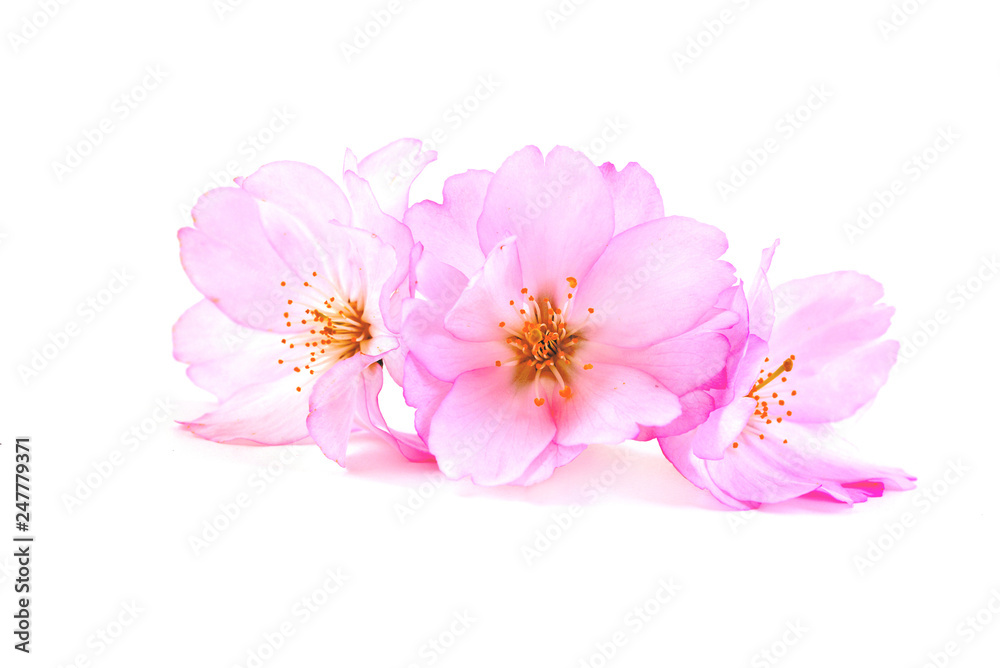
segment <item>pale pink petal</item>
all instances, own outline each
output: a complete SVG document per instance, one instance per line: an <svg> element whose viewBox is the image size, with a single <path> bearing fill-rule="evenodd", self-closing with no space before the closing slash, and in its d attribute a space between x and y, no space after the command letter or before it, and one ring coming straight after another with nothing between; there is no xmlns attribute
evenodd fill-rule
<svg viewBox="0 0 1000 668"><path fill-rule="evenodd" d="M679 396L682 412L680 416L668 424L663 426L653 427L643 426L634 440L642 441L678 435L683 434L692 430L705 422L716 407L715 402L709 392L698 390Z"/></svg>
<svg viewBox="0 0 1000 668"><path fill-rule="evenodd" d="M401 221L408 203L409 190L412 183L426 165L437 158L436 151L422 150L422 142L414 139L400 139L369 155L360 161L357 171L358 175L369 182L381 209L386 213Z"/></svg>
<svg viewBox="0 0 1000 668"><path fill-rule="evenodd" d="M553 439L556 429L547 406L536 406L531 386L515 387L513 370L505 367L481 369L467 372L459 376L448 394L441 403L431 421L428 444L443 473L450 478L470 477L476 483L486 485L508 484L522 476Z"/></svg>
<svg viewBox="0 0 1000 668"><path fill-rule="evenodd" d="M487 189L493 174L483 170L472 170L449 177L444 183L442 204L428 200L414 205L405 212L404 222L412 231L415 240L423 244L425 249L441 261L452 266L467 276L472 276L483 264L486 255L480 248L477 230L477 222L482 211Z"/></svg>
<svg viewBox="0 0 1000 668"><path fill-rule="evenodd" d="M611 162L606 162L600 168L602 175L609 186L613 197L615 222L615 235L637 225L664 217L664 210L662 196L652 176L635 162L628 163L619 173Z"/></svg>
<svg viewBox="0 0 1000 668"><path fill-rule="evenodd" d="M756 402L751 398L741 397L731 403L716 410L711 413L705 423L698 427L691 443L694 455L700 459L721 460L734 442L738 442L738 438L745 428L753 415L756 408Z"/></svg>
<svg viewBox="0 0 1000 668"><path fill-rule="evenodd" d="M488 341L501 340L506 336L504 327L500 323L508 323L512 326L520 317L517 310L524 297L521 292L524 281L522 277L522 266L519 255L520 244L515 244L509 239L498 244L489 254L481 270L471 278L468 286L445 317L445 327L456 337L469 341Z"/></svg>
<svg viewBox="0 0 1000 668"><path fill-rule="evenodd" d="M858 483L877 483L886 489L897 490L913 489L913 479L900 469L871 465L855 459L850 446L826 426L820 432L813 428L785 423L780 430L765 433L765 439L741 436L738 448L729 448L722 460L706 462L706 468L713 482L729 496L745 502L772 503L790 499L815 490L825 492L837 500L847 503L862 501L873 494L863 494L865 488Z"/></svg>
<svg viewBox="0 0 1000 668"><path fill-rule="evenodd" d="M314 231L332 220L346 226L352 226L351 207L343 191L332 179L317 168L303 163L288 161L268 163L243 181L242 188L257 200L266 202L273 206L286 212L307 228Z"/></svg>
<svg viewBox="0 0 1000 668"><path fill-rule="evenodd" d="M888 329L893 312L892 308L880 303L883 293L881 285L869 277L853 272L838 272L785 283L774 290L776 302L788 305L775 325L770 342L771 363L779 363L789 355L795 355L793 370L788 375L787 389L796 389L797 396L787 399L793 412L792 420L806 422L831 422L846 418L871 401L886 381L896 358L898 344L893 341L877 341Z"/></svg>
<svg viewBox="0 0 1000 668"><path fill-rule="evenodd" d="M262 228L258 208L253 198L238 188L220 188L208 192L200 198L192 213L196 228L182 228L179 233L182 265L195 287L232 319L243 325L262 330L285 331L284 306L288 298L299 299L303 293L292 281L293 274L268 241ZM285 279L290 284L284 288L279 285Z"/></svg>
<svg viewBox="0 0 1000 668"><path fill-rule="evenodd" d="M581 362L605 362L635 367L643 370L653 376L674 394L679 396L697 389L720 388L720 374L723 369L729 352L729 341L723 334L709 331L689 332L645 348L622 348L601 343L587 343L578 356Z"/></svg>
<svg viewBox="0 0 1000 668"><path fill-rule="evenodd" d="M775 302L766 272L769 271L773 256L781 240L775 240L771 247L763 249L760 264L750 289L746 297L749 321L749 332L765 340L769 339L776 316Z"/></svg>
<svg viewBox="0 0 1000 668"><path fill-rule="evenodd" d="M220 404L218 408L192 421L183 423L188 429L202 438L219 442L251 442L264 445L286 444L299 442L310 435L305 425L309 407L308 399L310 388L304 378L297 378L293 373L273 382L250 385L238 391ZM295 387L302 387L302 392L297 391Z"/></svg>
<svg viewBox="0 0 1000 668"><path fill-rule="evenodd" d="M435 377L443 381L452 381L461 374L472 369L495 367L497 361L505 362L513 356L514 350L500 339L500 330L493 324L499 336L483 341L467 341L457 338L445 329L442 316L438 311L435 303L418 300L408 300L404 307L403 341L410 353Z"/></svg>
<svg viewBox="0 0 1000 668"><path fill-rule="evenodd" d="M416 244L411 254L410 267L410 296L419 294L435 304L442 317L453 306L467 286L469 281L468 277L453 266L440 261L436 256L424 250L421 244Z"/></svg>
<svg viewBox="0 0 1000 668"><path fill-rule="evenodd" d="M539 455L522 476L515 480L511 481L511 485L528 486L533 485L550 478L555 469L565 465L574 459L586 449L586 445L564 446L554 442L549 444L543 452Z"/></svg>
<svg viewBox="0 0 1000 668"><path fill-rule="evenodd" d="M221 400L225 400L244 387L252 384L272 382L288 374L290 370L277 363L288 349L276 334L251 329L236 324L208 300L202 300L184 313L173 327L173 347L175 359L188 364L187 374L195 384L213 393Z"/></svg>
<svg viewBox="0 0 1000 668"><path fill-rule="evenodd" d="M605 363L598 363L586 370L576 370L569 382L572 394L568 399L554 392L549 400L558 431L555 440L562 444L615 443L635 437L639 432L640 425L657 426L665 425L680 415L681 407L678 398L653 377L637 368Z"/></svg>
<svg viewBox="0 0 1000 668"><path fill-rule="evenodd" d="M373 433L395 447L408 459L415 462L425 462L433 460L424 442L415 435L403 433L389 427L384 418L378 402L378 396L383 386L383 374L381 366L373 363L364 368L361 373L363 384L363 397L364 409L361 416L362 420Z"/></svg>
<svg viewBox="0 0 1000 668"><path fill-rule="evenodd" d="M355 227L369 231L395 250L396 260L393 272L386 282L387 290L383 293L380 308L387 323L392 331L398 331L402 300L406 297L405 290L399 290L407 277L409 258L413 242L410 230L398 220L386 214L379 208L369 183L349 171L345 176L345 182L354 211Z"/></svg>
<svg viewBox="0 0 1000 668"><path fill-rule="evenodd" d="M623 347L645 347L690 330L701 322L707 311L714 308L721 292L733 284L733 268L728 263L717 260L727 247L725 236L717 229L690 219L674 217L642 224L615 237L587 275L580 280L579 289L574 298L574 317L578 319L586 307L596 309L583 333L586 339Z"/></svg>
<svg viewBox="0 0 1000 668"><path fill-rule="evenodd" d="M345 151L342 173L350 171L357 173L358 171L358 160L353 151L349 147Z"/></svg>
<svg viewBox="0 0 1000 668"><path fill-rule="evenodd" d="M760 502L746 501L734 497L718 486L709 474L708 469L709 460L704 460L694 456L692 444L695 434L691 431L658 440L662 452L675 468L690 482L700 489L708 490L717 500L732 508L740 510L754 509L760 506Z"/></svg>
<svg viewBox="0 0 1000 668"><path fill-rule="evenodd" d="M310 435L326 456L345 467L347 445L360 408L364 408L362 370L375 360L367 356L357 354L349 358L337 362L317 380L309 398L306 423Z"/></svg>
<svg viewBox="0 0 1000 668"><path fill-rule="evenodd" d="M408 355L405 362L403 390L406 403L415 409L415 426L417 434L426 442L428 436L431 419L441 402L451 389L452 383L439 380L417 361L413 355Z"/></svg>
<svg viewBox="0 0 1000 668"><path fill-rule="evenodd" d="M562 292L568 277L580 278L586 273L604 250L614 231L614 211L610 191L599 170L582 154L563 147L556 147L545 159L536 147L530 146L507 158L490 183L478 228L480 247L484 254L509 236L516 236L526 286L535 296L556 296Z"/></svg>

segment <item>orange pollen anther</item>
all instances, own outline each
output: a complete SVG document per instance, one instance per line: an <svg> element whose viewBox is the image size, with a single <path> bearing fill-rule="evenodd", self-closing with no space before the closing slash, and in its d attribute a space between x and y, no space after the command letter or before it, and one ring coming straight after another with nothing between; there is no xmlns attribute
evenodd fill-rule
<svg viewBox="0 0 1000 668"><path fill-rule="evenodd" d="M336 294L322 301L322 305L315 308L303 308L305 317L298 321L304 325L312 325L308 330L289 334L280 341L294 351L292 360L279 359L278 363L283 364L287 361L300 363L292 368L294 372L308 371L310 375L315 375L317 370L321 373L338 361L349 358L361 351L361 343L372 338L369 324L364 317L364 304L359 300L350 300ZM295 343L303 344L305 350L299 354ZM334 313L331 305L338 302L338 310ZM292 327L292 320L287 320L286 327ZM317 288L304 281L303 286ZM285 318L290 318L291 314L286 311ZM297 386L296 391L301 392L302 388ZM288 299L288 303L293 304L294 300Z"/></svg>
<svg viewBox="0 0 1000 668"><path fill-rule="evenodd" d="M582 324L571 328L566 319L571 311L566 303L557 307L549 297L529 295L525 287L520 293L527 296L518 309L515 299L508 302L517 310L515 322L500 321L500 326L510 333L504 340L513 352L513 357L505 362L496 361L497 366L510 365L514 368L514 382L521 384L531 383L535 386L536 405L543 405L542 395L546 393L540 384L554 381L560 397L568 401L573 395L569 385L574 366L574 356L583 340L577 333Z"/></svg>
<svg viewBox="0 0 1000 668"><path fill-rule="evenodd" d="M760 441L765 439L764 429L763 425L782 424L784 417L776 417L772 420L769 415L768 401L761 399L760 391L766 386L779 378L783 384L789 380L786 374L792 371L795 356L791 355L781 363L779 367L770 373L765 375L765 370L761 368L759 378L746 396L755 400L757 404L754 413L755 417L764 423L760 425L761 433L757 434ZM777 399L777 406L785 406L786 398L780 398L779 391L772 391L769 399ZM792 416L792 410L785 410L785 416ZM797 392L792 389L789 396L796 396ZM764 363L770 362L770 358L765 358ZM787 444L787 439L783 439L783 443Z"/></svg>

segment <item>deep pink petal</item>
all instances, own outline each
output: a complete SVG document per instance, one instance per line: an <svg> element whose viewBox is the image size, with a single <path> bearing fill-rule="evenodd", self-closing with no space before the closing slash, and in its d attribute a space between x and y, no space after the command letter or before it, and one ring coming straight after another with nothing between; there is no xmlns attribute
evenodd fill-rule
<svg viewBox="0 0 1000 668"><path fill-rule="evenodd" d="M584 331L585 338L622 347L645 347L692 329L718 301L721 292L733 284L733 267L717 259L726 249L727 243L724 235L717 229L690 219L674 217L642 224L615 237L587 275L582 279L573 301L578 315L585 308L596 309Z"/></svg>
<svg viewBox="0 0 1000 668"><path fill-rule="evenodd" d="M532 464L551 442L556 430L547 406L536 406L531 386L518 387L514 385L513 370L505 367L470 371L460 375L432 418L428 442L431 451L437 458L441 470L450 478L470 477L476 483L486 485L508 484L524 475Z"/></svg>
<svg viewBox="0 0 1000 668"><path fill-rule="evenodd" d="M556 147L545 159L536 147L530 146L507 158L490 183L478 228L480 247L484 254L509 236L516 236L526 286L533 295L555 297L564 290L566 277L581 278L604 250L614 231L614 210L610 191L599 170L582 154L563 147Z"/></svg>
<svg viewBox="0 0 1000 668"><path fill-rule="evenodd" d="M601 165L600 170L612 193L615 219L615 235L637 225L664 217L664 210L662 196L652 176L635 162L628 163L619 173L611 162Z"/></svg>
<svg viewBox="0 0 1000 668"><path fill-rule="evenodd" d="M483 264L486 255L480 248L477 230L477 221L482 212L488 186L493 173L481 170L472 170L449 177L444 183L442 204L428 200L414 205L405 212L404 222L413 232L414 239L439 260L454 267L468 277L474 275Z"/></svg>

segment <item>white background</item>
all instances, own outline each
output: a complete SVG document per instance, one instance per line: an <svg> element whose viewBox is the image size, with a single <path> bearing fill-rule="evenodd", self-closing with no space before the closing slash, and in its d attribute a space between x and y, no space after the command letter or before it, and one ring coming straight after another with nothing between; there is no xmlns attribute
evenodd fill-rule
<svg viewBox="0 0 1000 668"><path fill-rule="evenodd" d="M0 541L13 534L13 437L33 438L33 653L13 652L12 547L0 550L2 662L13 666L243 666L282 625L293 632L262 666L921 666L932 659L967 668L994 665L1000 652L1000 505L996 497L998 289L989 263L1000 247L996 206L1000 55L996 34L1000 5L985 1L905 3L912 13L887 36L878 24L894 14L891 0L837 2L585 2L555 23L552 2L404 1L387 26L348 62L342 47L389 1L214 3L68 2L47 19L35 0L11 0L4 5L0 258L3 325ZM639 162L656 176L668 211L720 226L731 238L731 259L749 278L764 245L783 239L771 273L775 282L838 269L856 269L882 280L896 313L891 334L911 346L875 404L846 431L870 461L899 466L919 477L919 488L848 508L809 498L748 513L732 513L680 477L652 444L636 445L627 473L611 474L620 448L595 446L547 482L529 489L484 489L436 478L432 465L411 465L381 443L353 443L346 472L315 449L224 446L193 439L155 409L165 401L174 419L193 418L209 399L171 358L170 325L198 296L180 269L176 233L195 198L230 161L245 176L272 159L301 159L336 175L347 145L362 156L401 136L427 137L439 127L448 134L410 199L438 198L445 176L471 168L496 169L504 157L527 144L587 147L599 161ZM770 137L779 149L726 200L717 187ZM906 189L859 237L844 229L898 178ZM107 117L113 130L61 180L54 167ZM790 137L777 124L809 99L812 87L825 87L831 94ZM957 137L915 181L905 165L949 128ZM80 328L35 377L18 371L70 324ZM205 529L243 494L250 504L212 541ZM96 314L87 308L123 269L129 284ZM452 110L492 76L497 85L464 119ZM350 579L332 596L316 592L336 569ZM277 110L295 116L277 135L264 132ZM677 64L691 38L706 44L685 67ZM326 601L305 619L295 602L313 596ZM668 603L655 601L662 579L679 589ZM122 94L144 97L122 119ZM166 74L139 93L148 67ZM261 486L260 469L269 465L281 473ZM124 436L134 428L144 439L134 450ZM614 481L595 500L593 481ZM711 24L726 8L730 24Z"/></svg>

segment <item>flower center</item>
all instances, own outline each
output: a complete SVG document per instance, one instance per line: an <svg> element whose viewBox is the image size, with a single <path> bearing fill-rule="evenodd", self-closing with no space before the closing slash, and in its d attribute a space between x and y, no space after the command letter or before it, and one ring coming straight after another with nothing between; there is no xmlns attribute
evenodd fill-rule
<svg viewBox="0 0 1000 668"><path fill-rule="evenodd" d="M308 332L298 332L280 340L292 351L289 356L278 360L278 364L293 364L294 372L315 375L317 371L321 373L338 361L351 357L360 351L362 342L371 338L370 325L363 319L364 307L363 300L349 300L335 293L330 297L307 281L302 286L311 289L316 293L316 301L323 304L317 307L301 304L302 314L300 324L313 324ZM287 327L291 327L294 316L291 310L284 313ZM286 303L290 306L297 305L293 299L288 299ZM281 286L286 286L286 282L282 281ZM300 386L295 389L301 393Z"/></svg>
<svg viewBox="0 0 1000 668"><path fill-rule="evenodd" d="M508 335L504 341L512 348L513 356L506 361L496 360L496 366L516 366L515 380L519 383L533 382L535 391L535 405L542 406L545 402L540 386L543 375L550 375L560 387L559 395L568 401L572 396L572 391L568 382L574 354L583 340L578 333L587 320L574 328L568 327L567 320L572 308L573 291L577 286L576 278L568 277L567 281L571 289L559 307L548 297L536 298L528 293L527 287L521 290L521 305L512 299L508 302L514 313L511 322L501 321L498 326ZM593 365L587 364L582 367L589 370ZM588 312L593 313L595 309L589 308Z"/></svg>
<svg viewBox="0 0 1000 668"><path fill-rule="evenodd" d="M759 378L746 396L754 399L757 403L754 413L754 417L744 431L756 436L761 440L765 439L764 429L773 422L780 423L787 417L791 416L792 412L786 405L787 400L797 395L797 391L787 387L788 378L787 374L791 372L795 359L795 355L791 355L776 369L765 376L765 369L761 369ZM780 383L766 390L763 389L780 378ZM733 442L733 448L738 447L738 442ZM770 362L769 358L765 358L764 363ZM787 444L787 438L783 442Z"/></svg>

